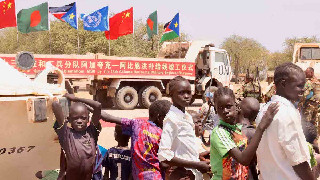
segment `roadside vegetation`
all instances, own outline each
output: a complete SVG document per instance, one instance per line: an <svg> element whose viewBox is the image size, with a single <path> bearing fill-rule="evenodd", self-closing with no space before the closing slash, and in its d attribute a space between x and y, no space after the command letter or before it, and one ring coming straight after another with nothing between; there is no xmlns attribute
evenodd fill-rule
<svg viewBox="0 0 320 180"><path fill-rule="evenodd" d="M109 49L109 42L105 37L104 32L96 32L84 31L82 21L79 20L79 29L77 30L71 27L66 23L59 21L52 21L50 24L50 31L37 32L26 34L17 33L17 28L7 28L0 31L0 53L7 54L15 54L21 51L27 51L38 54L78 54L78 35L79 37L79 54L96 53L103 53L108 55L110 50L110 56L127 56L148 57L152 58L156 57L162 44L159 42L164 30L163 24L159 24L158 35L149 40L147 35L145 22L141 20L135 21L135 28L134 35L123 36L116 40L111 40ZM284 62L292 61L292 56L294 44L300 42L320 42L320 39L315 36L309 37L291 37L286 39L283 43L283 51L271 52L255 39L237 35L232 35L224 40L220 47L227 50L232 60L232 66L235 74L244 73L249 69L251 73L255 72L256 66L261 71L273 70L278 65ZM190 40L187 34L181 32L181 37L172 41L185 41Z"/></svg>

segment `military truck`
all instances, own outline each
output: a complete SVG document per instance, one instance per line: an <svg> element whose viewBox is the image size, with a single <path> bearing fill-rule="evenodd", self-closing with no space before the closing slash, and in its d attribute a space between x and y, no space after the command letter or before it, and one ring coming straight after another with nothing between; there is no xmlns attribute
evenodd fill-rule
<svg viewBox="0 0 320 180"><path fill-rule="evenodd" d="M138 104L143 107L148 108L152 102L168 94L168 81L178 75L182 76L189 80L192 88L193 98L202 98L204 93L209 86L229 86L232 75L230 61L228 54L226 50L217 48L211 43L207 41L193 41L195 42L173 43L164 43L162 48L157 58L136 58L128 57L118 58L102 56L98 56L98 61L105 62L109 62L110 66L108 72L96 74L90 86L90 92L96 100L107 106L115 106L121 109L134 109Z"/></svg>
<svg viewBox="0 0 320 180"><path fill-rule="evenodd" d="M36 179L35 174L39 171L58 169L59 167L60 148L56 134L53 129L54 117L51 106L54 98L58 98L64 110L64 114L68 114L68 102L62 95L66 92L64 87L65 79L62 72L52 66L48 65L46 69L33 80L23 73L18 71L0 58L0 120L1 124L0 129L2 135L0 137L0 179ZM58 74L58 84L47 84L47 74L52 71ZM26 62L21 62L25 65Z"/></svg>
<svg viewBox="0 0 320 180"><path fill-rule="evenodd" d="M66 79L89 79L93 80L86 86L94 100L101 102L104 107L110 107L115 106L121 109L133 109L139 105L142 107L149 108L150 104L163 96L166 96L168 91L168 82L174 77L179 75L184 77L190 81L194 98L202 98L204 93L209 86L229 86L232 74L229 56L226 50L217 48L210 41L194 41L192 42L186 42L174 43L168 42L164 43L157 58L123 57L106 56L102 54L72 55L48 55L21 53L17 55L13 54L0 54L0 57L9 63L10 65L15 66L15 59L20 56L28 60L28 56L34 56L36 62L30 65L31 69L23 71L28 75L33 77L44 69L46 62L50 62L64 73Z"/></svg>
<svg viewBox="0 0 320 180"><path fill-rule="evenodd" d="M314 73L317 79L320 79L320 43L297 43L294 45L293 60L292 62L296 64L300 67L305 71L308 67L313 67L314 69Z"/></svg>

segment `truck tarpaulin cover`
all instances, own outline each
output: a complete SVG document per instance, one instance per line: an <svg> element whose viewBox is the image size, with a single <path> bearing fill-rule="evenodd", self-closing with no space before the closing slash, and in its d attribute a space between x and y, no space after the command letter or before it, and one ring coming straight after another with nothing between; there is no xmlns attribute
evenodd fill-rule
<svg viewBox="0 0 320 180"><path fill-rule="evenodd" d="M65 88L58 85L48 84L44 81L40 81L42 80L38 78L32 80L23 73L22 73L15 69L10 65L0 58L0 95L46 95L51 96L54 94L61 94L65 93ZM47 64L48 68L56 68L51 65ZM39 77L43 76L41 72L38 76ZM50 69L45 69L47 70L43 72L50 71Z"/></svg>
<svg viewBox="0 0 320 180"><path fill-rule="evenodd" d="M177 76L177 75L193 77L195 76L195 63L189 62L185 62L177 61L179 62L169 61L171 62L163 61L155 61L133 60L125 60L94 59L75 59L41 58L35 58L35 66L31 69L24 72L27 74L35 74L43 70L45 67L46 62L51 62L52 65L60 69L66 75L70 74L77 75L135 75L162 76ZM15 57L1 57L11 65L15 67Z"/></svg>

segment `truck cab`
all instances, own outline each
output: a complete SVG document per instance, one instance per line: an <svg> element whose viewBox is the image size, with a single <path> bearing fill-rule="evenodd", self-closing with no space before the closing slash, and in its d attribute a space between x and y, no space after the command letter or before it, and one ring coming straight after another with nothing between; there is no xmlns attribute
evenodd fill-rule
<svg viewBox="0 0 320 180"><path fill-rule="evenodd" d="M294 47L293 58L293 63L297 65L303 69L304 71L309 67L313 67L314 69L314 73L317 79L320 79L320 43L296 43Z"/></svg>
<svg viewBox="0 0 320 180"><path fill-rule="evenodd" d="M168 87L170 80L177 76L182 76L190 81L193 97L196 98L202 98L209 86L221 87L222 86L228 86L232 76L229 57L226 50L217 48L209 41L195 41L191 42L165 42L162 46L157 58L125 57L111 57L99 55L97 61L119 62L126 61L123 63L131 64L130 69L116 74L112 72L96 75L89 88L94 99L102 103L103 107L110 107L114 106L120 109L134 109L138 104L142 107L148 108L151 103L167 95L169 91ZM140 74L142 69L144 63L144 74ZM132 66L137 64L137 66ZM131 72L126 74L126 72Z"/></svg>
<svg viewBox="0 0 320 180"><path fill-rule="evenodd" d="M223 86L229 86L232 75L229 56L226 50L217 48L212 44L207 44L209 45L204 46L200 52L199 53L196 60L196 86L197 94L200 95L210 86L220 87Z"/></svg>

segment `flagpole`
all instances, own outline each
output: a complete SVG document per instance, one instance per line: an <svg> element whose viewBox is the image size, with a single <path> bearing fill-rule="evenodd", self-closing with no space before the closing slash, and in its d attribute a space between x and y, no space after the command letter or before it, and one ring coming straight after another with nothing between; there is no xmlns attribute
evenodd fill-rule
<svg viewBox="0 0 320 180"><path fill-rule="evenodd" d="M135 31L134 26L135 28L134 23L135 23L134 18L134 11L132 6L132 11L133 25L133 51L134 57L136 55L135 46L135 42L134 35Z"/></svg>
<svg viewBox="0 0 320 180"><path fill-rule="evenodd" d="M80 43L79 34L79 30L77 28L77 35L78 45L77 43L78 49L78 54L80 54Z"/></svg>
<svg viewBox="0 0 320 180"><path fill-rule="evenodd" d="M17 27L17 50L19 47L19 32Z"/></svg>
<svg viewBox="0 0 320 180"><path fill-rule="evenodd" d="M78 15L77 14L78 14L76 10L76 14L77 29L77 38L78 44L77 42L78 49L78 53L80 56L80 45L79 30L79 22ZM75 3L78 4L77 0Z"/></svg>
<svg viewBox="0 0 320 180"><path fill-rule="evenodd" d="M181 57L181 43L180 32L181 28L180 23L181 25L180 21L181 23L180 18L180 13L178 10L179 16L179 22L178 27L179 25L179 32L178 37L179 35L179 41L178 39L179 43L179 60Z"/></svg>
<svg viewBox="0 0 320 180"><path fill-rule="evenodd" d="M109 44L109 57L111 53L110 52L111 50L110 37L110 27L108 32L109 32L108 34L109 38L108 42Z"/></svg>
<svg viewBox="0 0 320 180"><path fill-rule="evenodd" d="M51 46L51 21L49 19L49 11L50 13L49 8L49 2L48 5L48 20L49 34L49 49L50 55L52 53Z"/></svg>
<svg viewBox="0 0 320 180"><path fill-rule="evenodd" d="M50 54L52 54L51 43L51 32L49 28L49 46Z"/></svg>
<svg viewBox="0 0 320 180"><path fill-rule="evenodd" d="M158 40L158 55L160 51L160 40Z"/></svg>

